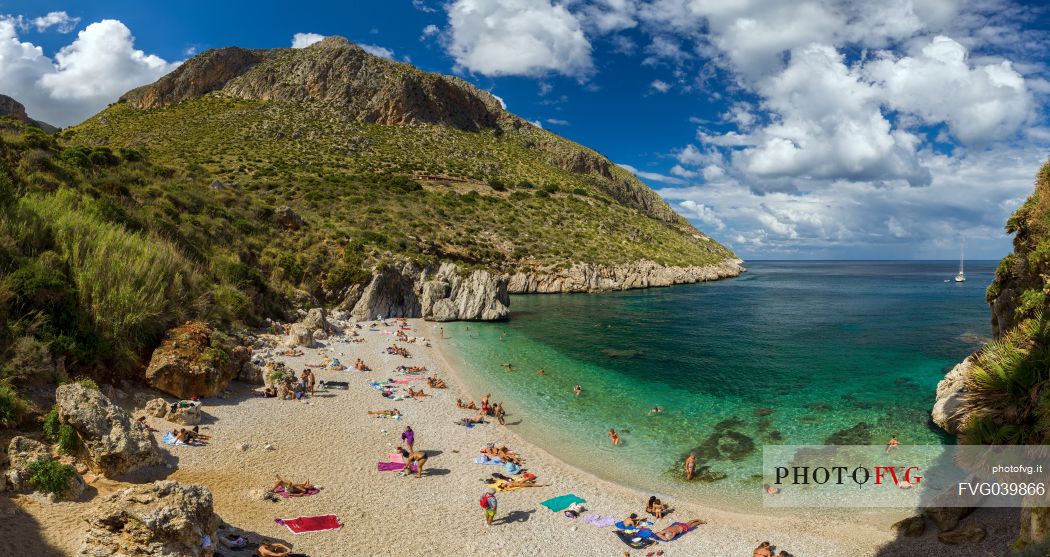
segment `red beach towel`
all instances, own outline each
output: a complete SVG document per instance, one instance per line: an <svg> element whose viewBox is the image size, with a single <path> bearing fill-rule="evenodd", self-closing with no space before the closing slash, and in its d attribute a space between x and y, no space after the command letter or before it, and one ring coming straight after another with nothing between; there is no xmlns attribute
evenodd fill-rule
<svg viewBox="0 0 1050 557"><path fill-rule="evenodd" d="M342 528L343 525L334 514L320 516L300 517L292 519L275 519L275 523L286 526L293 534L302 534L308 532L324 531Z"/></svg>

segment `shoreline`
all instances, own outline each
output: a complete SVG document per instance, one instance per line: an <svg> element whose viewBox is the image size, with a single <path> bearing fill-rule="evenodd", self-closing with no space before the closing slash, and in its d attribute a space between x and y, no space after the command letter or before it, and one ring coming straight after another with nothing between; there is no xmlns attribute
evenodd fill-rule
<svg viewBox="0 0 1050 557"><path fill-rule="evenodd" d="M442 324L410 319L411 334L429 339L432 345L398 343L413 353L409 360L382 351L393 342L392 327L382 327L384 333L361 330L361 344L333 338L319 348L303 348L303 357L273 356L296 370L332 354L348 365L360 356L374 370L369 372L317 370L318 380L349 382L349 389L325 391L305 402L257 397L257 388L235 381L225 398L205 398L202 431L213 438L208 447L161 446L168 465L168 479L206 485L212 492L216 512L224 522L257 540L261 537L291 543L295 552L317 557L411 552L427 555L572 555L621 556L627 549L609 528L602 528L546 510L539 502L570 492L586 499L587 515L611 516L618 520L643 510L648 493L598 477L566 463L511 429L491 422L468 429L452 422L475 412L457 409L454 399L474 396L447 343L434 335ZM903 553L880 553L879 547L896 539L887 525L833 519L820 521L794 516L754 515L708 507L686 500L664 497L676 512L656 523L656 528L698 517L708 523L670 545L630 552L636 556L662 547L673 554L744 555L765 539L799 557L841 555L904 555L945 550L929 532ZM472 463L479 449L487 443L504 444L523 456L544 487L500 493L496 525L486 529L477 501L484 488L481 479L500 469ZM39 523L42 537L68 555L75 553L90 495L76 503L42 504L33 496L14 497L15 505ZM422 366L448 383L448 389L431 389L422 381L412 385L432 396L395 402L382 397L367 381L387 379L397 365ZM399 444L399 434L406 424L414 427L418 447L431 454L421 478L376 471L376 464ZM335 513L345 526L339 530L294 536L273 519ZM273 485L275 473L294 481L309 480L323 489L316 496L270 502L261 496ZM102 479L91 482L96 497L123 487L123 482ZM394 409L402 411L401 421L370 417L365 410ZM173 424L151 417L148 422L163 433Z"/></svg>

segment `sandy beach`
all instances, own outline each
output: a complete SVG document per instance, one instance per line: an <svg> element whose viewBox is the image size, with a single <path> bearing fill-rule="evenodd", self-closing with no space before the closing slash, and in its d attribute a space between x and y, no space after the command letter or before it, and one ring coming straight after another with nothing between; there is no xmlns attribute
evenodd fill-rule
<svg viewBox="0 0 1050 557"><path fill-rule="evenodd" d="M304 401L264 398L247 385L234 381L226 398L205 399L202 432L213 437L209 445L200 447L160 445L168 454L169 479L206 485L213 492L216 511L226 524L250 534L291 544L295 552L317 557L352 555L623 555L627 548L608 527L603 528L547 510L539 502L570 492L585 499L586 514L609 516L621 520L632 512L642 514L649 494L605 481L571 467L493 421L469 429L453 422L476 413L457 408L455 399L478 400L483 393L468 393L440 349L437 324L409 319L409 335L428 338L433 345L397 343L410 351L411 359L385 353L397 326L358 330L363 343L335 337L297 357L272 356L297 371L333 356L352 369L342 371L315 370L319 381L348 381L348 390L330 389ZM630 552L635 556L662 549L667 555L746 555L764 539L798 556L893 555L877 549L895 538L886 524L857 524L844 515L819 521L726 512L672 499L673 514L655 523L654 531L676 521L700 518L708 523L673 542ZM499 509L494 526L486 527L478 500L485 487L482 480L501 468L472 462L485 443L505 444L525 458L527 467L547 486L499 493ZM83 503L44 504L28 495L14 499L21 510L41 524L44 539L64 553L75 553L83 527L76 514ZM423 389L430 397L392 401L367 383L394 377L397 366L423 366L448 383L449 389L431 389L422 379L405 385ZM397 447L406 424L416 431L416 447L430 453L422 478L377 471L377 464ZM344 525L342 529L294 535L274 519L335 513ZM272 501L262 498L278 474L292 481L308 480L323 488L318 495ZM929 532L901 555L945 550ZM400 420L369 416L368 410L396 409L404 415ZM97 479L91 486L101 495L119 487L121 483ZM351 368L356 358L362 358L373 370L359 373ZM172 423L150 418L151 426L163 431L172 429ZM510 400L508 423L519 419ZM992 529L989 538L1002 537Z"/></svg>

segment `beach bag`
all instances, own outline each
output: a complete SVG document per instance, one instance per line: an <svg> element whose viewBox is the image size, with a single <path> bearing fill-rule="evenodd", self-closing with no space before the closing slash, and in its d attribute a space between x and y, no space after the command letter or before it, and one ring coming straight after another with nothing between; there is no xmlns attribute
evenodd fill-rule
<svg viewBox="0 0 1050 557"><path fill-rule="evenodd" d="M479 503L481 507L485 509L494 508L496 505L495 496L489 493L486 493L481 496Z"/></svg>

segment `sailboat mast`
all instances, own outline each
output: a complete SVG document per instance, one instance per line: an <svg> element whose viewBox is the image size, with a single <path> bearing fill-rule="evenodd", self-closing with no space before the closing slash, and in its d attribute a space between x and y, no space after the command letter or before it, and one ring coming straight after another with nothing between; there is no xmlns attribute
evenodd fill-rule
<svg viewBox="0 0 1050 557"><path fill-rule="evenodd" d="M962 246L960 252L960 264L959 273L961 276L964 272L964 246Z"/></svg>

